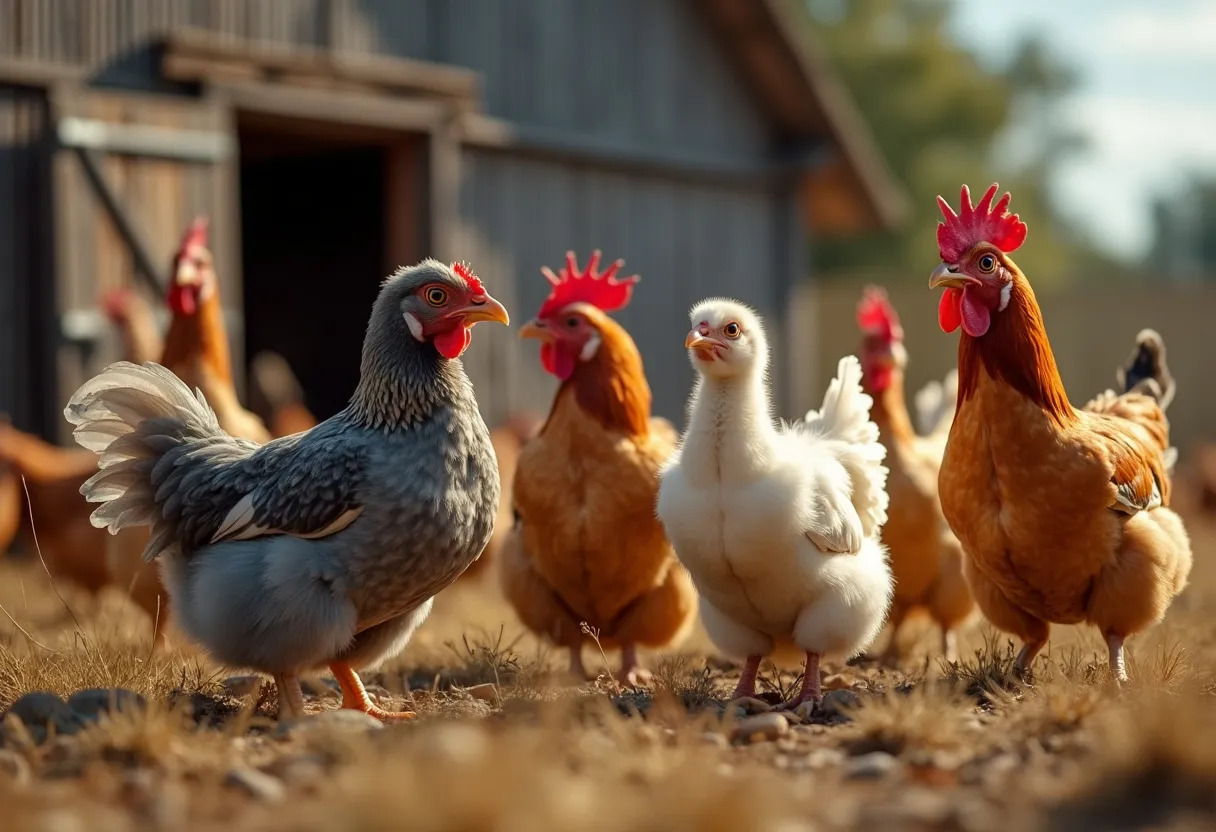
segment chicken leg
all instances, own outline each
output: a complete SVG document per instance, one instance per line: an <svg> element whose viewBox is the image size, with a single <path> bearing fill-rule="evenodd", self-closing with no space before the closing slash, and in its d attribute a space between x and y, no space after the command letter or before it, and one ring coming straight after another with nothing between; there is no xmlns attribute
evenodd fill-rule
<svg viewBox="0 0 1216 832"><path fill-rule="evenodd" d="M279 717L280 721L304 716L304 708L303 695L298 675L294 673L280 673L273 676L278 694L279 706Z"/></svg>
<svg viewBox="0 0 1216 832"><path fill-rule="evenodd" d="M343 694L342 708L361 711L383 722L394 722L410 720L416 718L416 713L412 711L389 712L372 703L360 678L350 665L342 662L336 662L329 665Z"/></svg>
<svg viewBox="0 0 1216 832"><path fill-rule="evenodd" d="M823 698L821 689L819 664L820 658L818 653L807 651L806 656L806 664L801 687L799 692L796 696L779 706L779 710L793 710L803 703L808 701L818 704Z"/></svg>
<svg viewBox="0 0 1216 832"><path fill-rule="evenodd" d="M739 682L732 696L733 700L744 698L751 698L755 696L755 686L757 676L762 657L759 655L748 656L742 669Z"/></svg>
<svg viewBox="0 0 1216 832"><path fill-rule="evenodd" d="M622 646L622 665L619 676L620 681L633 687L639 687L649 685L653 680L653 674L648 670L640 666L637 654L637 646L631 643Z"/></svg>
<svg viewBox="0 0 1216 832"><path fill-rule="evenodd" d="M1105 636L1109 651L1109 661L1111 677L1116 686L1121 686L1129 681L1125 663L1124 650L1124 637L1109 631Z"/></svg>

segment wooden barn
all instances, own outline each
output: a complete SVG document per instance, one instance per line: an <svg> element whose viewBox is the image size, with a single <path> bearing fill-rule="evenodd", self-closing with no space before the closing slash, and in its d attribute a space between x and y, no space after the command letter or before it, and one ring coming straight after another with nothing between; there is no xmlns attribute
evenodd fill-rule
<svg viewBox="0 0 1216 832"><path fill-rule="evenodd" d="M21 425L63 438L62 404L76 385L114 355L114 340L96 306L102 291L135 282L157 292L182 230L197 213L208 215L235 356L273 349L288 358L322 417L340 408L353 387L365 318L381 279L395 267L427 256L468 260L520 322L536 311L548 288L538 268L597 247L643 276L632 306L620 315L644 354L658 412L679 420L691 376L682 346L690 304L708 294L730 293L765 311L786 354L803 355L811 342L782 323L796 282L807 279L808 249L815 237L887 226L899 220L903 202L849 97L809 44L793 0L0 0L0 408ZM480 327L466 362L490 421L520 407L544 411L553 388L530 345L500 327ZM783 404L807 404L790 383L806 359L775 368Z"/></svg>

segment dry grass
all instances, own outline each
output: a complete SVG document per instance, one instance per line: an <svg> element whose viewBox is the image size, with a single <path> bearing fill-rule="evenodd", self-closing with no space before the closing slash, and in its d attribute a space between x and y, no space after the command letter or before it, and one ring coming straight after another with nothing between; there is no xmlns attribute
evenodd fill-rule
<svg viewBox="0 0 1216 832"><path fill-rule="evenodd" d="M965 633L963 661L947 666L918 643L904 668L888 670L868 661L826 668L828 688L850 688L859 700L842 715L795 726L769 742L731 741L738 715L722 711L738 671L715 656L700 633L679 651L646 657L655 681L644 691L619 688L605 673L594 683L576 684L564 675L565 657L524 633L489 581L448 591L405 654L369 679L394 706L409 696L421 715L416 723L363 734L318 721L313 729L281 735L276 729L273 697L226 698L222 681L240 670L219 668L177 634L164 654L150 653L147 620L115 595L89 600L62 588L55 593L37 564L0 564L0 643L0 709L30 690L67 694L88 687L125 687L148 697L148 709L106 716L77 734L37 743L8 723L1 726L0 795L5 829L120 830L148 828L310 830L720 829L809 830L851 829L1183 829L1211 827L1216 818L1216 569L1205 561L1216 535L1206 524L1192 524L1198 549L1192 586L1164 625L1132 642L1130 689L1115 694L1104 680L1104 647L1093 634L1059 627L1028 685L1011 675L1014 648L1007 639L978 624ZM798 673L764 667L761 690L786 694L798 684ZM336 708L337 697L323 693L308 700L313 712ZM597 670L618 660L591 648L587 665Z"/></svg>

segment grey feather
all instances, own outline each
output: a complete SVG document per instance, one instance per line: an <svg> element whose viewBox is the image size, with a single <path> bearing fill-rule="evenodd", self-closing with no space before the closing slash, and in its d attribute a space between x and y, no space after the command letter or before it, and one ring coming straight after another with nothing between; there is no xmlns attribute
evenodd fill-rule
<svg viewBox="0 0 1216 832"><path fill-rule="evenodd" d="M454 580L480 553L489 540L500 494L495 457L469 382L458 361L443 360L430 343L420 343L408 331L401 312L417 301L416 290L435 281L462 282L449 268L429 260L386 281L372 313L365 340L359 385L347 409L309 431L260 445L226 435L205 398L160 365L116 363L80 387L64 409L78 443L100 454L100 470L81 487L86 498L99 504L92 522L113 532L135 525L152 526L144 557L158 558L182 628L225 662L275 672L303 670L332 661L374 662L399 650L426 613L431 597Z"/></svg>

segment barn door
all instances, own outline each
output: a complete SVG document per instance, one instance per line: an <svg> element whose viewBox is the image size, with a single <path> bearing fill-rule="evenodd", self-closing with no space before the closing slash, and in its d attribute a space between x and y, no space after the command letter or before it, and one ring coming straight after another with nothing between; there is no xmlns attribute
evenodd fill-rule
<svg viewBox="0 0 1216 832"><path fill-rule="evenodd" d="M99 300L110 289L135 286L163 313L162 297L172 255L185 228L196 215L208 215L211 223L210 241L228 322L235 369L240 382L242 337L239 330L241 289L235 130L230 109L218 100L175 98L70 86L55 89L52 100L58 146L53 170L56 265L56 308L62 337L58 360L61 403L87 377L118 356L118 338L100 311Z"/></svg>

